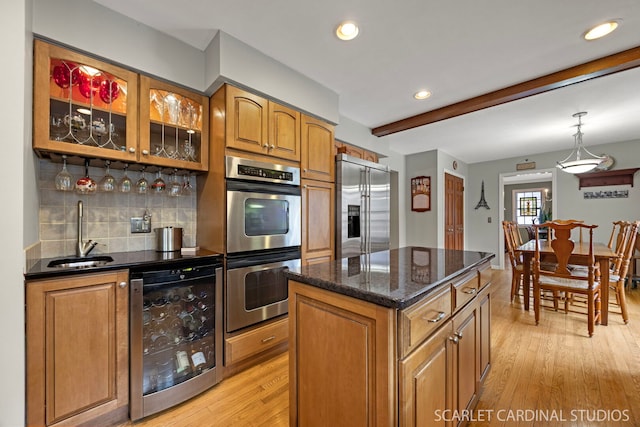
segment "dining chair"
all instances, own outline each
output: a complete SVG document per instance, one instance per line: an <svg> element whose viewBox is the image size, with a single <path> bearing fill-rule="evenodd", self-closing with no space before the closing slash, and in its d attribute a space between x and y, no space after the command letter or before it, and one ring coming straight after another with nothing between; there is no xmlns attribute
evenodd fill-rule
<svg viewBox="0 0 640 427"><path fill-rule="evenodd" d="M556 219L551 221L554 222L554 223L564 225L576 223L584 223L584 220L570 219ZM547 238L549 241L554 237L552 236L553 230L549 229L547 236ZM583 240L582 230L580 228L579 233L579 242L582 244Z"/></svg>
<svg viewBox="0 0 640 427"><path fill-rule="evenodd" d="M628 240L631 236L630 232L631 222L623 221L614 221L612 232L608 245L608 247L616 252L617 256L611 263L611 272L616 275L620 270L625 253Z"/></svg>
<svg viewBox="0 0 640 427"><path fill-rule="evenodd" d="M509 261L512 271L512 277L510 297L510 303L514 300L516 294L523 280L524 274L524 269L521 256L515 249L520 245L517 245L514 235L514 229L517 234L517 223L510 221L504 221L502 222Z"/></svg>
<svg viewBox="0 0 640 427"><path fill-rule="evenodd" d="M555 300L559 295L563 295L565 313L568 313L569 296L576 294L583 294L587 300L587 320L589 337L593 335L596 323L599 323L601 314L600 285L593 249L593 231L598 225L586 225L583 221L573 222L555 220L535 225L536 231L535 250L532 265L535 323L539 325L541 306L541 291L552 291ZM576 230L588 232L588 254L583 264L587 267L586 275L573 273L569 266L569 260L574 252L575 244L571 237L572 231ZM548 228L552 235L550 246L555 256L556 264L542 264L540 258L540 251L539 230L544 227Z"/></svg>
<svg viewBox="0 0 640 427"><path fill-rule="evenodd" d="M616 296L616 301L620 308L623 320L626 325L629 321L625 290L625 283L630 264L633 257L640 221L636 221L632 223L628 223L627 230L624 241L625 241L618 269L613 269L609 276L610 289L614 291Z"/></svg>
<svg viewBox="0 0 640 427"><path fill-rule="evenodd" d="M627 241L630 236L628 227L632 224L626 221L619 220L613 222L612 232L609 241L608 248L613 249L617 256L611 260L610 270L610 274L616 274L619 272L622 262ZM576 273L586 274L586 265L570 264L568 267Z"/></svg>

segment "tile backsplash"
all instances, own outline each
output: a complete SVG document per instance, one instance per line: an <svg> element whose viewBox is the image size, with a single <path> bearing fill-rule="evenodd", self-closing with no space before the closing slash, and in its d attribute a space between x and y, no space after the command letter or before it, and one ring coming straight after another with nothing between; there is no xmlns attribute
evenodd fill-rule
<svg viewBox="0 0 640 427"><path fill-rule="evenodd" d="M110 193L99 192L89 195L58 191L55 187L55 176L62 168L62 164L39 159L39 176L40 206L39 217L41 256L45 258L75 255L77 236L77 202L82 199L84 208L83 229L83 237L85 241L90 239L99 242L91 254L148 250L155 250L156 242L154 228L169 226L183 227L183 246L195 246L197 205L195 176L189 177L193 188L190 195L170 196L165 192L158 194L152 193L150 188L148 194L137 194L134 189L129 193L114 192ZM130 217L143 217L145 209L151 214L151 233L131 234ZM83 166L69 165L67 167L74 180L84 175L85 171ZM105 168L89 167L89 174L97 183L105 174ZM128 171L127 174L134 184L143 175L138 171ZM123 177L124 171L111 169L110 173L119 181ZM155 173L148 172L144 175L150 184L155 178ZM164 172L162 177L168 187L171 177Z"/></svg>

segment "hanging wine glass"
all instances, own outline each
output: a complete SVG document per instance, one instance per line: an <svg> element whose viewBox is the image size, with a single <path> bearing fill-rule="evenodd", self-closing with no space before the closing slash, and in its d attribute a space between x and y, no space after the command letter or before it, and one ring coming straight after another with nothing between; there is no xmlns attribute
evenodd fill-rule
<svg viewBox="0 0 640 427"><path fill-rule="evenodd" d="M162 193L165 190L166 184L161 175L161 170L158 170L156 178L151 185L151 187L155 193L160 194L158 193Z"/></svg>
<svg viewBox="0 0 640 427"><path fill-rule="evenodd" d="M168 192L170 196L175 197L181 195L182 187L181 183L178 181L177 170L178 169L174 169L174 174L173 172L172 177Z"/></svg>
<svg viewBox="0 0 640 427"><path fill-rule="evenodd" d="M103 192L113 192L116 188L116 180L110 173L110 161L108 160L105 162L106 166L106 172L104 176L99 183L99 190Z"/></svg>
<svg viewBox="0 0 640 427"><path fill-rule="evenodd" d="M131 190L132 186L132 182L130 178L128 177L127 172L128 168L128 164L124 164L124 171L123 176L120 181L118 185L119 191L123 193L129 193Z"/></svg>
<svg viewBox="0 0 640 427"><path fill-rule="evenodd" d="M181 193L184 196L189 196L192 194L192 190L193 188L190 181L190 176L188 173L183 176L183 183Z"/></svg>
<svg viewBox="0 0 640 427"><path fill-rule="evenodd" d="M145 167L143 166L141 170L141 177L136 183L136 190L138 194L146 194L148 191L149 184L145 176Z"/></svg>
<svg viewBox="0 0 640 427"><path fill-rule="evenodd" d="M96 184L94 180L89 177L89 159L85 159L85 176L78 179L75 184L75 188L78 193L83 194L91 194L95 193L96 189Z"/></svg>
<svg viewBox="0 0 640 427"><path fill-rule="evenodd" d="M63 163L63 167L61 171L56 175L55 180L55 185L57 190L62 191L70 191L74 188L72 175L67 171L66 162L67 155L62 155Z"/></svg>

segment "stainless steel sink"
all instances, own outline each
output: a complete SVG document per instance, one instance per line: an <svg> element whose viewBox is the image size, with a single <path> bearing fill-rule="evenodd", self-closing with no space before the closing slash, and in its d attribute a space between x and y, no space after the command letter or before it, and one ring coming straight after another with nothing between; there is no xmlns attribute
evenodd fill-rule
<svg viewBox="0 0 640 427"><path fill-rule="evenodd" d="M65 258L57 259L53 260L48 263L47 267L64 268L87 268L101 266L105 265L113 261L113 258L109 256L95 256L91 257L81 257Z"/></svg>

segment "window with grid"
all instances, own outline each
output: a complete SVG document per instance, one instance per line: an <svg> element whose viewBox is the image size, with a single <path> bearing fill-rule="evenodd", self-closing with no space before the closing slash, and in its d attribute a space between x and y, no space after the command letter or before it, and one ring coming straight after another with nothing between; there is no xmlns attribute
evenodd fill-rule
<svg viewBox="0 0 640 427"><path fill-rule="evenodd" d="M514 195L513 216L518 224L525 225L537 223L543 206L543 189L530 189L528 190L514 190Z"/></svg>

